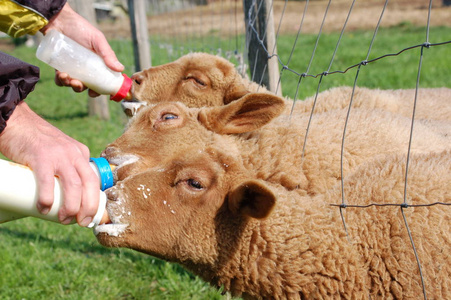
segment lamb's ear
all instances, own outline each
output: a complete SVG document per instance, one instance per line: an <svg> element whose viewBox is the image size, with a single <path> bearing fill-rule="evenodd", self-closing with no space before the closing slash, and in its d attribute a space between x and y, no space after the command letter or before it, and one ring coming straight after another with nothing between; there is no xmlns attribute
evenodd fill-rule
<svg viewBox="0 0 451 300"><path fill-rule="evenodd" d="M235 83L231 85L231 86L225 93L223 99L223 104L227 104L233 101L237 100L250 93L250 92L245 86L243 83L239 82L240 83Z"/></svg>
<svg viewBox="0 0 451 300"><path fill-rule="evenodd" d="M283 112L285 105L285 101L281 98L275 95L268 93L249 93L241 98L226 105L214 107L203 107L199 112L198 119L206 128L214 132L222 134L231 134L242 133L252 131L257 129L268 123Z"/></svg>
<svg viewBox="0 0 451 300"><path fill-rule="evenodd" d="M258 219L266 218L270 214L276 203L276 197L274 194L264 182L259 180L250 180L241 184L228 194L228 205L230 210L235 213Z"/></svg>

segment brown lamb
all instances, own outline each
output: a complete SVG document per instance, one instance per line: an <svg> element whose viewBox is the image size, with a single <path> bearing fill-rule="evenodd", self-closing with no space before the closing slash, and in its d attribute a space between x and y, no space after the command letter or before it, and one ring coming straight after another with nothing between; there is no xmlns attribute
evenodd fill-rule
<svg viewBox="0 0 451 300"><path fill-rule="evenodd" d="M247 299L423 299L423 288L428 299L446 299L451 293L451 207L443 205L420 207L408 206L401 209L399 205L404 202L405 155L387 154L361 165L344 182L345 204L360 205L393 203L399 206L371 206L363 208L348 207L342 209L344 224L338 205L342 203L341 186L337 185L324 193L314 196L300 194L273 183L258 179L253 170L249 170L240 158L230 154L228 149L190 147L171 158L156 163L154 167L128 177L107 191L108 199L107 208L113 223L98 226L96 230L98 242L109 247L127 247L172 262L176 262L213 285ZM409 165L409 177L406 198L409 205L432 204L436 202L451 204L451 152L412 155ZM108 234L110 228L118 225L128 226L121 233L113 235ZM418 257L418 264L408 234L410 230Z"/></svg>
<svg viewBox="0 0 451 300"><path fill-rule="evenodd" d="M133 88L134 100L122 102L123 108L127 115L132 116L143 106L176 99L190 107L219 106L238 99L251 92L269 93L265 88L241 76L232 63L221 57L205 53L193 53L184 56L173 62L144 70L135 74ZM411 118L413 114L413 107L415 96L415 89L399 90L385 90L362 88L356 87L353 98L353 108L379 108ZM451 88L423 88L418 91L415 118L422 119L451 120ZM315 114L335 109L348 108L351 99L352 87L336 87L318 94L303 101L296 101L293 111L296 116L302 113L310 113L315 102ZM288 104L286 114L291 113L293 101L286 98Z"/></svg>
<svg viewBox="0 0 451 300"><path fill-rule="evenodd" d="M134 94L147 105L130 121L127 131L104 151L103 155L118 166L115 172L116 186L107 192L110 200L106 206L113 223L99 226L96 230L99 241L106 246L130 248L180 264L214 285L249 299L407 299L423 297L423 280L427 298L444 300L450 292L450 229L449 206L412 207L372 206L365 208L343 207L344 225L338 207L329 205L342 203L359 205L403 203L406 156L409 140L414 90L385 91L357 88L343 145L343 162L340 157L346 116L351 88L336 88L319 94L306 140L306 130L315 97L296 102L295 115L289 116L292 102L273 95L261 87L242 78L227 60L199 53L186 56L172 63L135 74ZM436 201L451 203L451 194L449 185L451 161L450 147L451 131L450 89L420 89L418 99L407 185L407 204L431 204ZM408 236L408 228L412 234L422 272L422 277ZM126 229L118 233L109 231L116 226ZM401 213L406 213L407 228ZM340 182L343 174L343 196Z"/></svg>
<svg viewBox="0 0 451 300"><path fill-rule="evenodd" d="M335 110L316 115L309 129L308 138L305 139L309 116L305 115L289 118L277 117L285 108L287 102L271 94L250 93L240 99L223 106L196 108L189 108L178 102L171 103L165 102L144 108L132 119L126 132L104 150L103 154L112 164L117 164L116 179L121 180L130 175L151 167L167 159L172 159L192 147L203 149L213 145L218 148L225 149L232 155L241 157L246 167L255 171L258 179L281 184L287 189L312 194L322 193L337 183L342 177L346 176L363 163L377 156L393 153L406 154L408 150L411 119L378 110L355 109L349 119L344 140L343 161L341 156L346 110ZM412 153L439 152L451 148L451 137L443 132L451 132L451 122L446 126L437 126L431 121L425 122L418 120L415 125L411 148Z"/></svg>

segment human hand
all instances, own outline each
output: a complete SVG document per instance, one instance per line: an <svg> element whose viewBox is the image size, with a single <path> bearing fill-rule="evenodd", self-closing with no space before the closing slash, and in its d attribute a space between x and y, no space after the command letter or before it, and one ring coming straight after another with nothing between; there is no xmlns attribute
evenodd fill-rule
<svg viewBox="0 0 451 300"><path fill-rule="evenodd" d="M52 18L46 26L40 30L44 34L51 29L55 29L62 33L73 40L102 57L107 67L114 71L121 72L124 70L124 66L119 62L114 52L107 41L103 33L78 14L66 3L60 12ZM88 88L80 81L72 78L67 73L56 71L55 78L55 83L59 86L70 86L76 92L82 92ZM96 97L100 95L92 90L87 91L91 97Z"/></svg>
<svg viewBox="0 0 451 300"><path fill-rule="evenodd" d="M5 129L0 135L0 152L13 161L30 167L36 175L39 192L37 207L41 213L46 214L50 209L54 201L54 176L59 176L65 201L58 213L58 217L61 223L68 224L76 217L79 226L87 226L92 220L96 213L99 202L99 180L89 164L89 149L84 145L68 136L41 118L29 108L25 102L21 102L16 108L8 121Z"/></svg>

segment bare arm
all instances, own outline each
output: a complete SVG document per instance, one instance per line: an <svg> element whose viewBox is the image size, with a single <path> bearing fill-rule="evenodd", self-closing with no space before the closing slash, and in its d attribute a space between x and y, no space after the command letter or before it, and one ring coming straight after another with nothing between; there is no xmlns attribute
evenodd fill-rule
<svg viewBox="0 0 451 300"><path fill-rule="evenodd" d="M97 177L89 165L89 149L84 145L68 136L44 120L31 110L26 103L22 101L17 106L7 122L7 126L0 135L0 152L14 161L28 166L34 170L38 181L39 191L38 209L44 214L48 212L53 204L54 176L58 176L61 180L65 201L59 212L59 219L64 224L69 224L76 216L78 223L82 226L88 226L96 212L99 201L99 186Z"/></svg>

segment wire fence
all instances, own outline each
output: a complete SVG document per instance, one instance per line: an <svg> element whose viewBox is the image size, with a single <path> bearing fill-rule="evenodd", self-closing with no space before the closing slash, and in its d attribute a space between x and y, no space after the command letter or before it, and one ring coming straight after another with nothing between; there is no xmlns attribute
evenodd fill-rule
<svg viewBox="0 0 451 300"><path fill-rule="evenodd" d="M317 38L307 67L303 72L290 67L290 62L295 52L296 44L301 34L306 14L310 1L305 1L305 8L300 22L298 31L291 51L288 60L284 61L277 55L264 47L264 37L260 37L260 43L265 52L268 57L277 56L281 67L280 80L283 81L283 72L291 72L299 78L296 90L302 89L302 79L308 77L319 78L316 95L317 96L320 90L323 77L327 75L338 74L343 74L351 70L356 69L352 92L349 103L348 111L343 131L341 153L341 190L342 200L341 204L330 204L339 207L345 232L347 227L343 213L343 210L347 208L366 208L374 206L391 206L400 208L403 218L417 262L423 289L423 296L425 300L427 298L421 263L418 256L417 249L411 233L407 219L404 211L410 207L422 207L437 205L451 205L451 203L436 202L422 205L413 205L408 203L407 197L409 166L411 152L412 138L415 119L415 111L420 80L423 63L424 50L433 47L447 47L451 50L451 39L442 41L435 43L431 43L429 39L430 35L432 4L433 0L429 1L427 12L427 19L425 29L424 43L409 46L395 53L386 53L371 59L372 49L386 11L389 1L387 0L383 4L377 24L374 29L365 59L347 67L343 70L331 70L352 13L356 1L353 0L351 4L329 63L328 68L319 73L311 73L310 70L327 17L332 0L328 1ZM366 66L389 57L398 56L407 51L413 51L419 48L420 50L418 60L419 60L415 85L415 98L411 100L414 102L412 114L411 127L407 153L404 184L404 195L402 203L372 203L368 205L354 205L348 202L344 191L343 156L346 140L347 127L352 108L355 89L359 80L360 71L362 66ZM308 131L313 116L317 97L315 99L308 124L304 144L304 149L308 142ZM252 25L251 28L257 36L258 32ZM281 15L281 21L284 17L285 7ZM254 0L253 5L258 6L258 2Z"/></svg>
<svg viewBox="0 0 451 300"><path fill-rule="evenodd" d="M294 73L299 79L297 89L301 89L302 78L308 77L319 78L317 91L320 91L322 77L331 74L342 74L356 68L355 78L353 86L353 91L350 98L348 112L343 132L341 155L341 184L342 204L330 204L340 208L340 212L342 217L343 225L346 231L346 223L343 214L343 210L348 207L361 208L365 208L373 206L392 206L400 208L403 218L417 262L423 288L423 298L427 298L421 263L418 256L416 247L404 211L410 207L441 205L451 205L451 203L436 202L423 205L413 205L409 204L406 197L407 193L408 185L409 163L411 151L412 137L415 120L415 109L417 100L418 90L420 86L420 77L423 60L424 49L439 46L450 46L450 40L444 41L437 43L430 43L429 39L430 25L432 6L432 0L429 4L425 34L425 39L422 44L414 45L405 48L395 53L387 53L372 59L370 57L373 45L382 21L389 1L385 1L377 24L374 29L374 32L365 59L352 65L347 67L343 70L336 70L330 71L332 66L351 15L356 1L354 0L351 5L332 56L328 68L322 72L317 74L313 74L309 73L310 67L326 20L331 1L329 1L324 16L316 42L314 50L306 70L302 73L289 67L289 62L295 50L295 42L286 64L279 58L279 63L282 67L281 75L285 71ZM402 203L372 203L368 205L355 205L347 203L344 187L343 158L344 146L346 142L346 131L349 118L351 111L355 89L359 78L361 67L378 61L388 57L397 56L406 51L412 51L417 48L421 49L419 56L419 61L416 81L415 86L414 110L412 112L411 130L409 140L409 146L407 151L407 155L404 185L404 197ZM297 40L300 34L305 15L303 14L296 39ZM304 147L308 142L307 138L310 121L309 123L305 140ZM275 55L265 49L268 56ZM304 13L310 1L307 0ZM315 105L314 103L311 115L312 117ZM263 47L263 39L261 43Z"/></svg>

